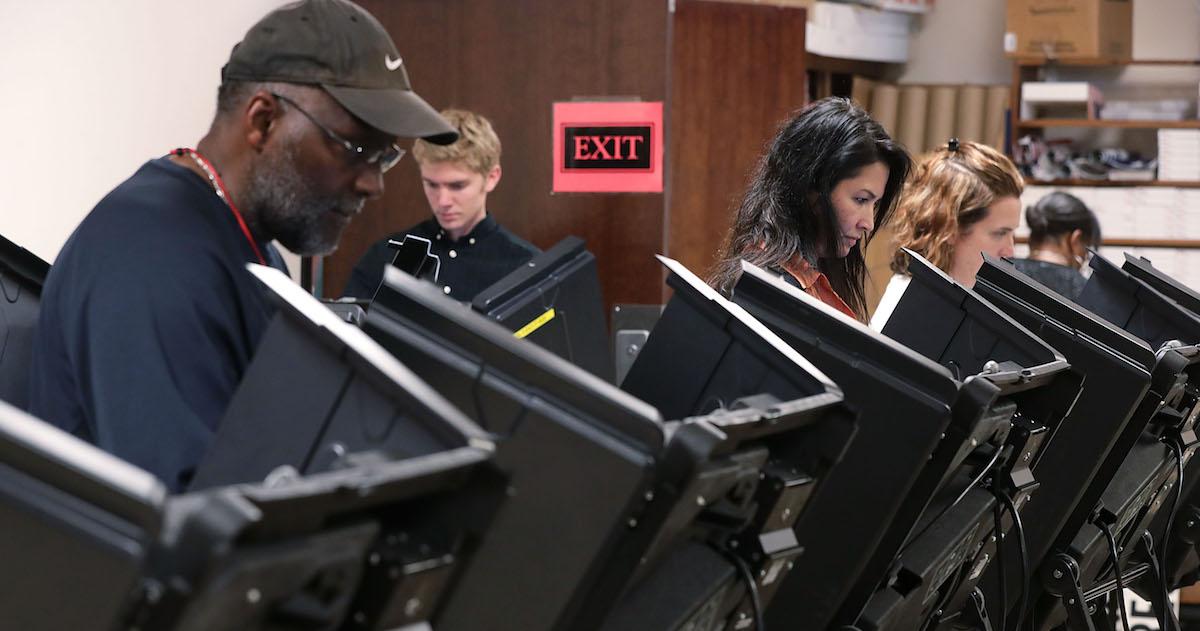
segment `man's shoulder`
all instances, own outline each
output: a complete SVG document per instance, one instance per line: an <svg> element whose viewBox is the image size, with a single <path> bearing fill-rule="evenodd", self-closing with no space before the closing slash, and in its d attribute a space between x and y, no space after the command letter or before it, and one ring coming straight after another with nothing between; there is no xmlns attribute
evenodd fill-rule
<svg viewBox="0 0 1200 631"><path fill-rule="evenodd" d="M202 199L207 190L200 179L189 171L175 164L166 158L157 158L146 162L128 178L115 187L97 206L119 202L137 205L165 196L173 198Z"/></svg>
<svg viewBox="0 0 1200 631"><path fill-rule="evenodd" d="M115 276L127 279L147 279L181 275L185 280L192 279L199 268L211 269L225 258L220 227L221 209L215 196L205 197L203 188L162 167L160 159L148 163L106 195L81 222L61 250L51 272L58 268L78 282Z"/></svg>
<svg viewBox="0 0 1200 631"><path fill-rule="evenodd" d="M219 218L218 213L210 212L220 200L189 179L190 173L162 158L146 163L136 172L102 198L79 226L79 231L88 234L96 233L103 238L115 237L119 242L144 236L158 237L164 231L173 234L186 235L216 229Z"/></svg>
<svg viewBox="0 0 1200 631"><path fill-rule="evenodd" d="M501 224L497 224L496 235L502 239L504 244L511 250L527 254L531 257L541 253L540 249L517 235Z"/></svg>

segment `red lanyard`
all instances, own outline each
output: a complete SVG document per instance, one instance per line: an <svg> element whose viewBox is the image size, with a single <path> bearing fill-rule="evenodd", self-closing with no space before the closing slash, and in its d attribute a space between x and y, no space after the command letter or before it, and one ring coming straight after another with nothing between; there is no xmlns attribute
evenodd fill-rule
<svg viewBox="0 0 1200 631"><path fill-rule="evenodd" d="M188 155L201 169L206 174L216 193L226 204L233 214L250 246L261 264L265 266L267 262L261 253L242 215L235 205L222 180L209 160L193 148L177 148L172 153L179 156Z"/></svg>

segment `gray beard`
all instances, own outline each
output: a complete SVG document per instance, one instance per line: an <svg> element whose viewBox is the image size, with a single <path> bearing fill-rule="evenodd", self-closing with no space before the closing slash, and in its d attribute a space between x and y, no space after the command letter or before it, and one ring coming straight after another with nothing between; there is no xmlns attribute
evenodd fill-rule
<svg viewBox="0 0 1200 631"><path fill-rule="evenodd" d="M342 230L332 218L325 216L336 208L359 210L364 201L356 195L322 195L315 191L311 181L302 175L296 163L295 143L289 139L276 151L264 153L251 174L247 205L256 219L260 234L277 240L291 252L304 256L317 256L329 254L336 249Z"/></svg>

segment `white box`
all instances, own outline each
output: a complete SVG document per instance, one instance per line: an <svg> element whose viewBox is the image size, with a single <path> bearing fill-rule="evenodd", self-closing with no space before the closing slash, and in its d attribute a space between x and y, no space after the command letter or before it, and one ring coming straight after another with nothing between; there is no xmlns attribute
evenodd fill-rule
<svg viewBox="0 0 1200 631"><path fill-rule="evenodd" d="M1186 239L1200 240L1200 206L1186 203L1181 207L1183 219L1180 226L1179 234L1179 238Z"/></svg>
<svg viewBox="0 0 1200 631"><path fill-rule="evenodd" d="M1158 239L1167 238L1172 230L1171 224L1172 212L1170 208L1155 206L1146 206L1139 208L1131 208L1132 214L1136 215L1136 232L1128 236L1143 239Z"/></svg>
<svg viewBox="0 0 1200 631"><path fill-rule="evenodd" d="M809 22L806 26L806 52L830 57L894 63L902 63L908 61L908 52L909 40L908 36L887 36L873 35L865 37L861 34L850 34Z"/></svg>
<svg viewBox="0 0 1200 631"><path fill-rule="evenodd" d="M1022 100L1033 103L1057 103L1086 102L1099 95L1099 91L1088 82L1058 82L1040 82L1028 81L1022 83Z"/></svg>
<svg viewBox="0 0 1200 631"><path fill-rule="evenodd" d="M1196 144L1200 144L1200 130L1194 129L1159 129L1157 133L1160 146L1164 144L1178 144L1186 146L1191 146Z"/></svg>
<svg viewBox="0 0 1200 631"><path fill-rule="evenodd" d="M1073 109L1065 115L1057 112L1052 113L1050 117L1073 116L1095 118L1099 106L1103 100L1100 91L1088 82L1040 82L1029 81L1021 83L1021 117L1026 120L1037 118L1037 108L1045 106L1080 106L1078 110Z"/></svg>

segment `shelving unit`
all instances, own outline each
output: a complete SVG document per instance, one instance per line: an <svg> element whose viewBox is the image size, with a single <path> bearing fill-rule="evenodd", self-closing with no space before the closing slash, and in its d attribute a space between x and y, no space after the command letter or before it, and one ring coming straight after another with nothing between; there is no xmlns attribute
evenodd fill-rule
<svg viewBox="0 0 1200 631"><path fill-rule="evenodd" d="M1013 85L1010 98L1010 120L1014 138L1020 137L1024 131L1032 129L1044 129L1058 127L1140 129L1200 129L1200 120L1165 121L1151 120L1113 120L1078 118L1066 119L1020 119L1021 87L1031 70L1038 71L1050 66L1071 67L1154 66L1174 66L1179 67L1200 66L1200 60L1138 60L1115 58L1087 58L1063 60L1040 58L1017 58L1013 64Z"/></svg>
<svg viewBox="0 0 1200 631"><path fill-rule="evenodd" d="M1021 119L1022 82L1038 79L1050 65L1065 68L1078 67L1099 69L1122 66L1153 66L1200 67L1200 60L1137 60L1118 58L1104 58L1053 60L1041 58L1016 58L1013 63L1013 80L1010 98L1010 125L1013 141L1029 133L1042 133L1055 128L1074 128L1140 130L1179 129L1200 129L1200 120L1113 120L1094 118L1051 118ZM1042 181L1027 179L1025 186L1121 189L1151 188L1160 191L1165 188L1189 190L1200 189L1200 181L1170 181L1166 180L1132 181L1069 179ZM1110 237L1107 231L1103 243L1107 246L1134 248L1162 248L1182 250L1200 250L1200 239L1182 238L1133 238L1115 233ZM1167 237L1173 234L1172 228L1164 228L1162 236ZM1027 243L1027 238L1020 237L1018 243Z"/></svg>

